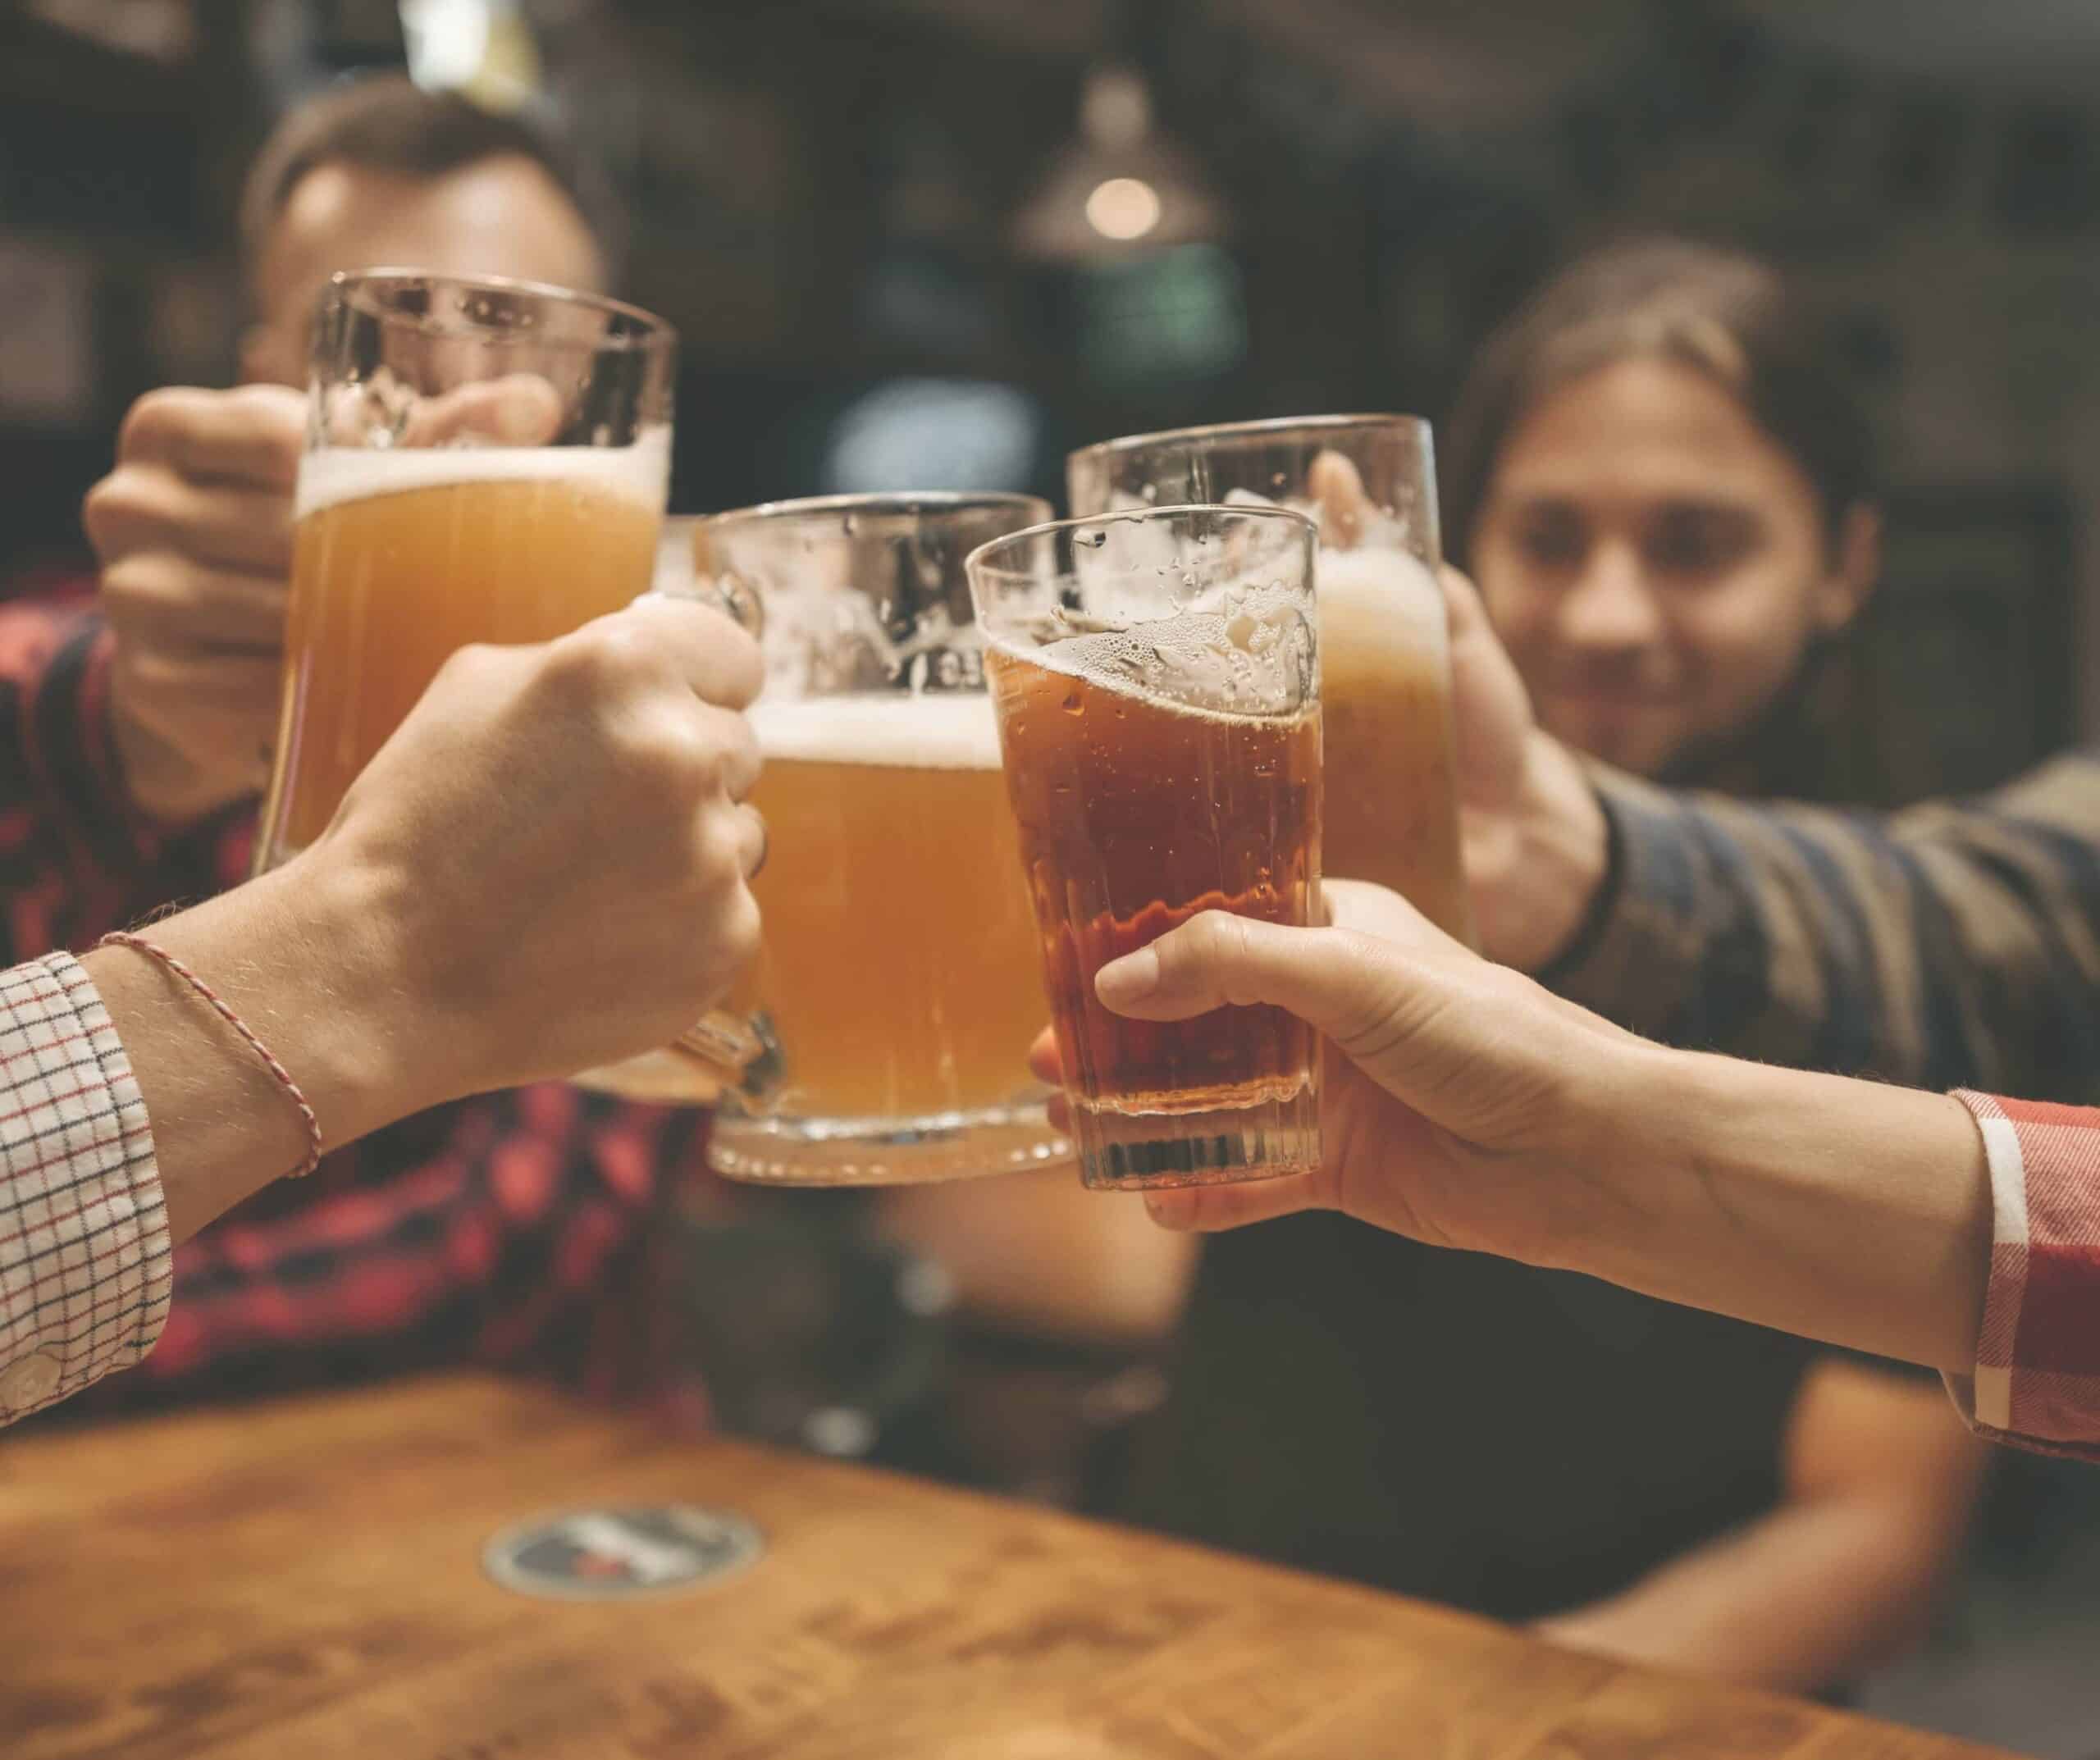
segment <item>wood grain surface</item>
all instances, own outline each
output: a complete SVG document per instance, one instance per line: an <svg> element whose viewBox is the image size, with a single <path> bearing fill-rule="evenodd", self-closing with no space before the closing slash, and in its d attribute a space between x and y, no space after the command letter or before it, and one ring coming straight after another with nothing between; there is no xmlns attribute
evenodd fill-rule
<svg viewBox="0 0 2100 1760"><path fill-rule="evenodd" d="M1388 1755L1472 1760L1959 1760L1984 1750L1782 1700L1652 1674L1545 1647L1481 1622L1389 1597L894 1476L718 1442L685 1443L492 1380L453 1378L277 1406L0 1439L0 1752L12 1760L1358 1760ZM765 1533L765 1556L737 1575L655 1598L604 1605L531 1600L492 1584L479 1567L486 1539L513 1521L581 1506L678 1500L743 1512Z"/></svg>

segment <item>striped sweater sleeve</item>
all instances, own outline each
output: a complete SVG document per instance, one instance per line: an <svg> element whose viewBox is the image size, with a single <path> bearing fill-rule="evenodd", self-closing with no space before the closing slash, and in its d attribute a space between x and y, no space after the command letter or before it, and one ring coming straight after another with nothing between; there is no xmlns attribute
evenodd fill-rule
<svg viewBox="0 0 2100 1760"><path fill-rule="evenodd" d="M2069 755L1980 800L1877 815L1796 807L1764 807L1657 790L1599 768L1592 777L1609 822L1615 854L1608 893L1577 944L1541 976L1564 994L1653 1038L1791 1065L1865 1074L1937 1089L1970 1087L2070 1101L2100 1097L2100 758Z"/></svg>

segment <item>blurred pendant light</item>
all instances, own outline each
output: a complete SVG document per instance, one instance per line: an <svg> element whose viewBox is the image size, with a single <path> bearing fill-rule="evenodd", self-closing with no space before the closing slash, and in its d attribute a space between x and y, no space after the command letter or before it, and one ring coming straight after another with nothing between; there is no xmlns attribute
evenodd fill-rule
<svg viewBox="0 0 2100 1760"><path fill-rule="evenodd" d="M1079 134L1058 151L1013 224L1014 244L1026 257L1050 261L1090 261L1221 239L1229 229L1229 215L1190 153L1153 124L1149 93L1140 75L1125 66L1102 66L1089 71L1083 87Z"/></svg>
<svg viewBox="0 0 2100 1760"><path fill-rule="evenodd" d="M534 99L541 84L541 66L532 30L516 0L399 0L399 12L406 46L409 75L418 85L431 90L457 90L491 111L515 111Z"/></svg>

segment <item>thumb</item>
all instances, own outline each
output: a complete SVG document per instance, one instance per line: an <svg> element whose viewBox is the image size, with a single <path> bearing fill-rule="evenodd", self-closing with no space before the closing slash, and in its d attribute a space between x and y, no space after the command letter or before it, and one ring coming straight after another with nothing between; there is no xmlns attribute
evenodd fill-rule
<svg viewBox="0 0 2100 1760"><path fill-rule="evenodd" d="M1413 964L1402 949L1366 935L1335 928L1289 927L1218 911L1206 911L1150 944L1100 968L1094 982L1101 1004L1113 1012L1136 1019L1166 1021L1186 1019L1223 1006L1266 1003L1281 1006L1346 1050L1394 1010L1395 980Z"/></svg>
<svg viewBox="0 0 2100 1760"><path fill-rule="evenodd" d="M1439 572L1439 582L1445 603L1451 640L1455 641L1487 625L1486 613L1478 590L1471 580L1454 565L1445 563Z"/></svg>
<svg viewBox="0 0 2100 1760"><path fill-rule="evenodd" d="M1320 508L1322 544L1338 549L1353 549L1361 539L1368 501L1358 467L1347 455L1331 449L1322 449L1312 461L1307 470L1307 492Z"/></svg>

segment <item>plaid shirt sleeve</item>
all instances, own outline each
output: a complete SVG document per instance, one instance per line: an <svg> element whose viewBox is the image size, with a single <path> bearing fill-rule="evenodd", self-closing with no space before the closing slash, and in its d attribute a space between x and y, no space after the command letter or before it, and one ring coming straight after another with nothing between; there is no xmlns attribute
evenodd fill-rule
<svg viewBox="0 0 2100 1760"><path fill-rule="evenodd" d="M1561 992L1653 1038L1791 1065L1878 1076L1920 1087L2032 1092L2064 1101L2100 1099L2100 757L2069 755L1974 804L1930 805L1888 816L1751 805L1660 791L1599 768L1591 772L1614 839L1613 878L1575 946L1541 976Z"/></svg>
<svg viewBox="0 0 2100 1760"><path fill-rule="evenodd" d="M2100 1461L2100 1110L2001 1099L1965 1091L1956 1096L1968 1106L1983 1136L1992 1188L1994 1224L1990 1276L1974 1375L1948 1379L1956 1401L1979 1433L2001 1441Z"/></svg>
<svg viewBox="0 0 2100 1760"><path fill-rule="evenodd" d="M159 1335L169 1311L172 1255L148 1116L126 1053L88 973L62 953L0 973L0 1423L17 1420L145 1356Z"/></svg>

